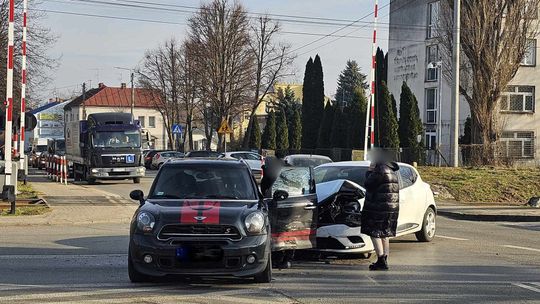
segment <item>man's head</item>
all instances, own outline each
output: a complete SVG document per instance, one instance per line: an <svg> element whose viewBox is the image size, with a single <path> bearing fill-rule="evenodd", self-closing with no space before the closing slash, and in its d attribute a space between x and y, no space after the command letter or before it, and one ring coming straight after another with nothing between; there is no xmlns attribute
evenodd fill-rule
<svg viewBox="0 0 540 304"><path fill-rule="evenodd" d="M387 163L391 162L393 161L393 157L391 152L380 148L372 148L368 153L368 158L371 162L372 164Z"/></svg>

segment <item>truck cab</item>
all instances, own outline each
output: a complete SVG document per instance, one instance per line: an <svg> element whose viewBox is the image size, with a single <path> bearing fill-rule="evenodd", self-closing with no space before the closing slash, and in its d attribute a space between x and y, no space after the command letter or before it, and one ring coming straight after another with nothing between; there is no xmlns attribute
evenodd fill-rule
<svg viewBox="0 0 540 304"><path fill-rule="evenodd" d="M88 115L88 119L70 123L66 130L66 143L68 160L73 163L74 176L76 180L85 180L92 183L98 180L110 180L131 179L136 183L140 183L140 178L145 175L145 169L142 163L141 132L141 127L132 117L130 113L98 113Z"/></svg>

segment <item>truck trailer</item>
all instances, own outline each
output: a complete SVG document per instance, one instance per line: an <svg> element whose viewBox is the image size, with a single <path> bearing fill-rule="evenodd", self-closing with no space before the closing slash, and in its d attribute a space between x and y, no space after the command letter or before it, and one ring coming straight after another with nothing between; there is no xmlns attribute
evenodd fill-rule
<svg viewBox="0 0 540 304"><path fill-rule="evenodd" d="M140 183L141 178L146 174L144 169L141 142L141 127L138 122L134 120L130 113L96 113L88 115L87 120L67 122L65 126L66 152L66 158L73 171L73 176L76 181L84 180L91 184L98 180L112 180L131 179L136 183Z"/></svg>

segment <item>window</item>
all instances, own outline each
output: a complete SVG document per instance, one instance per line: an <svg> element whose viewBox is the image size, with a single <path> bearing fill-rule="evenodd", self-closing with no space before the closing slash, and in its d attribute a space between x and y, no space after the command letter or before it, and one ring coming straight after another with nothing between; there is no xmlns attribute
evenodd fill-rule
<svg viewBox="0 0 540 304"><path fill-rule="evenodd" d="M368 172L368 167L352 166L348 167L344 166L324 166L322 167L318 167L314 169L315 179L316 183L321 183L343 179L349 180L361 186L364 186L366 175L367 170Z"/></svg>
<svg viewBox="0 0 540 304"><path fill-rule="evenodd" d="M534 158L534 132L524 131L518 131L516 132L510 131L508 132L503 132L500 140L503 145L503 153L505 153L505 156L511 158Z"/></svg>
<svg viewBox="0 0 540 304"><path fill-rule="evenodd" d="M141 126L142 127L144 128L145 126L145 117L143 116L139 116L138 119Z"/></svg>
<svg viewBox="0 0 540 304"><path fill-rule="evenodd" d="M435 124L437 121L437 88L427 88L425 92L425 106L426 110L425 123L430 124Z"/></svg>
<svg viewBox="0 0 540 304"><path fill-rule="evenodd" d="M312 193L311 176L310 169L303 167L283 167L280 172L275 182L272 186L272 193L278 190L286 191L289 195L291 197L299 196Z"/></svg>
<svg viewBox="0 0 540 304"><path fill-rule="evenodd" d="M438 80L438 73L439 67L438 69L437 65L440 60L439 55L438 45L430 45L432 46L427 46L426 51L426 57L427 61L426 64L427 68L426 75L426 81L434 81ZM430 67L430 65L432 65L435 67Z"/></svg>
<svg viewBox="0 0 540 304"><path fill-rule="evenodd" d="M401 182L401 189L403 189L411 186L416 182L417 178L416 174L411 168L404 166L400 166L399 171Z"/></svg>
<svg viewBox="0 0 540 304"><path fill-rule="evenodd" d="M427 38L429 39L437 37L438 35L437 31L439 15L439 1L434 2L428 3L427 22Z"/></svg>
<svg viewBox="0 0 540 304"><path fill-rule="evenodd" d="M437 136L436 132L426 132L425 137L425 142L427 151L428 150L436 150L437 148Z"/></svg>
<svg viewBox="0 0 540 304"><path fill-rule="evenodd" d="M513 112L530 113L534 112L535 104L535 87L531 86L508 86L506 90L502 94L500 103L501 111L506 112Z"/></svg>
<svg viewBox="0 0 540 304"><path fill-rule="evenodd" d="M522 67L523 66L535 66L536 64L536 40L534 39L529 39L527 42L525 54L521 62Z"/></svg>
<svg viewBox="0 0 540 304"><path fill-rule="evenodd" d="M150 128L155 128L155 117L153 116L149 116L149 119L148 123Z"/></svg>

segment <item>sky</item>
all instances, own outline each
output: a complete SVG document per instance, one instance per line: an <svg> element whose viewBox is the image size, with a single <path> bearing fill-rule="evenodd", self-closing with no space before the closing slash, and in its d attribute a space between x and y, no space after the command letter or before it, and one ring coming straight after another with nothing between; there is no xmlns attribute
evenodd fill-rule
<svg viewBox="0 0 540 304"><path fill-rule="evenodd" d="M80 0L46 0L36 8L48 11L40 22L51 29L53 33L59 36L57 43L51 48L50 55L60 58L60 67L52 73L52 81L43 96L49 98L80 92L82 83L86 81L87 87L96 87L101 82L109 86L118 86L123 82L129 82L130 71L120 69L116 67L131 69L139 65L146 50L155 48L168 39L173 37L181 40L186 36L187 20L192 13L193 9L177 7L163 10L108 5L103 3L125 3L131 1L115 0L101 0L84 3ZM305 65L309 57L319 54L323 63L325 87L325 94L332 97L335 93L338 75L349 59L356 60L365 74L369 74L369 68L371 64L371 38L373 30L373 14L375 0L238 0L251 13L265 13L285 15L303 16L309 18L277 17L281 19L282 30L278 40L290 43L297 56L291 74L285 82L302 83ZM381 9L379 15L378 43L383 49L387 48L389 0L381 0L379 5ZM146 6L152 3L196 7L208 1L192 0L131 0L132 4ZM314 18L323 18L345 20L361 20L352 26L347 27L335 34L353 36L354 38L327 37L317 42L313 42L343 27L352 22L320 20ZM114 18L103 18L69 14L64 12L91 15L106 15ZM155 22L126 20L125 18L151 20ZM303 23L288 21L292 19L318 23Z"/></svg>

